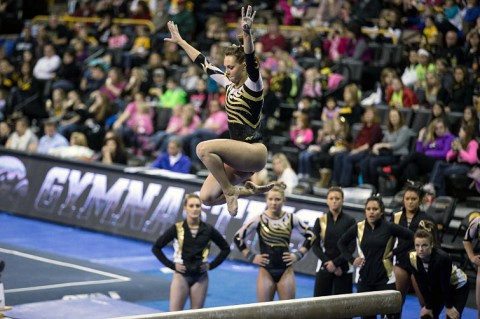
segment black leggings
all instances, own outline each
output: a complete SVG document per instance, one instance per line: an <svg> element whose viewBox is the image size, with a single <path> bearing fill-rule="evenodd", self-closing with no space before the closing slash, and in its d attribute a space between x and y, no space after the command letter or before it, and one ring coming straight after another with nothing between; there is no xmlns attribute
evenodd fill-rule
<svg viewBox="0 0 480 319"><path fill-rule="evenodd" d="M453 305L460 314L461 316L466 304L468 298L469 290L469 286L468 281L465 285L458 289L454 289L452 286ZM439 318L439 316L445 305L441 292L439 292L432 297L433 303L432 307L432 311L434 316L433 319Z"/></svg>
<svg viewBox="0 0 480 319"><path fill-rule="evenodd" d="M343 273L342 276L337 276L332 273L328 272L325 268L316 273L314 289L314 297L334 295L343 294L347 294L352 293L352 273Z"/></svg>
<svg viewBox="0 0 480 319"><path fill-rule="evenodd" d="M418 181L421 177L430 173L431 172L436 161L439 161L440 159L432 157L420 152L414 152L409 155L404 159L396 166L392 172L398 180L402 181L411 180Z"/></svg>

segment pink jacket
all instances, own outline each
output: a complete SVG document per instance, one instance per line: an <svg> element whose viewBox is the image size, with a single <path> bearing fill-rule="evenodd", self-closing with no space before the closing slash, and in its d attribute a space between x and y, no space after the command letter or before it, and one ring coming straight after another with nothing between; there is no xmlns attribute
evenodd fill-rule
<svg viewBox="0 0 480 319"><path fill-rule="evenodd" d="M479 160L477 154L478 148L479 146L477 141L475 140L471 140L468 144L466 150L461 150L463 151L458 152L451 150L447 153L446 158L448 162L453 162L456 158L456 162L462 163L475 164L479 162Z"/></svg>

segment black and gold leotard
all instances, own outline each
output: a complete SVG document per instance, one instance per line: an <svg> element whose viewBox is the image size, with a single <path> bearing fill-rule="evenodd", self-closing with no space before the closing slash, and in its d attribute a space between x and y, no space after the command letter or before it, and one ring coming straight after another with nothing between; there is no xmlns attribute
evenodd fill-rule
<svg viewBox="0 0 480 319"><path fill-rule="evenodd" d="M234 237L234 242L240 251L244 250L247 246L245 240L253 231L257 231L259 239L260 254L269 254L269 264L265 267L271 274L274 279L279 279L287 267L283 259L283 252L289 252L289 247L290 239L293 229L297 229L305 238L303 245L307 250L310 249L315 237L311 229L294 214L285 212L283 216L277 219L273 219L265 213L260 214L247 221L239 230Z"/></svg>
<svg viewBox="0 0 480 319"><path fill-rule="evenodd" d="M263 106L263 83L259 71L259 65L253 53L245 55L246 68L248 77L245 83L237 89L230 80L226 77L224 72L209 62L204 55L200 54L195 60L195 63L201 67L208 75L220 85L226 88L226 110L228 117L228 125L231 139L252 143L259 142L262 138L260 130L262 108Z"/></svg>

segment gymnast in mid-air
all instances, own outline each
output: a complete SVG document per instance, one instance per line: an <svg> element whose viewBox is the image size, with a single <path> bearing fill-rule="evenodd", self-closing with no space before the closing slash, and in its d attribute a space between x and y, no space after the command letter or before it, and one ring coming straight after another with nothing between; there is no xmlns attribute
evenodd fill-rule
<svg viewBox="0 0 480 319"><path fill-rule="evenodd" d="M254 54L254 47L252 33L252 25L256 13L249 5L246 10L242 8L241 25L243 32L238 36L241 46L233 45L226 48L224 60L224 72L209 62L204 55L182 38L177 26L171 20L167 25L172 37L164 40L175 43L185 50L190 59L199 66L214 80L220 85L226 88L226 103L225 107L228 117L228 125L231 139L215 139L201 142L197 147L196 151L198 156L209 172L200 192L201 201L208 205L222 204L226 202L229 213L234 217L238 212L238 198L266 192L273 187L274 183L263 186L258 186L248 180L254 173L263 169L267 161L268 153L266 146L261 142L260 121L263 104L263 84L259 68L259 63ZM236 186L244 181L244 185Z"/></svg>

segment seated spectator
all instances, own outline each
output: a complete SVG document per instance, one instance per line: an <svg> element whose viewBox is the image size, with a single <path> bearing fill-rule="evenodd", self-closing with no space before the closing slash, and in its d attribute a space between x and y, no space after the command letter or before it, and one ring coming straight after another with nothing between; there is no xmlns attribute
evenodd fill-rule
<svg viewBox="0 0 480 319"><path fill-rule="evenodd" d="M382 167L395 164L399 162L402 156L408 155L409 151L408 147L409 135L409 128L404 123L403 113L398 109L391 109L388 114L387 123L387 129L381 142L373 145L371 153L360 163L360 165L363 183L374 185L377 190L378 188L378 169Z"/></svg>
<svg viewBox="0 0 480 319"><path fill-rule="evenodd" d="M431 172L433 167L437 161L445 161L447 153L451 149L451 145L455 137L449 132L447 124L441 117L431 122L426 133L424 131L420 131L416 144L416 150L400 161L398 165L392 166L392 173L399 181L398 185L403 185L406 180L420 181L422 177Z"/></svg>
<svg viewBox="0 0 480 319"><path fill-rule="evenodd" d="M111 103L117 103L117 106L122 110L123 103L120 98L127 84L120 69L115 66L108 71L108 75L102 87L100 87L99 91L106 94Z"/></svg>
<svg viewBox="0 0 480 319"><path fill-rule="evenodd" d="M410 89L404 86L400 78L393 78L391 87L387 91L387 104L393 107L398 108L404 108L402 107L411 108L419 108L418 100L414 92Z"/></svg>
<svg viewBox="0 0 480 319"><path fill-rule="evenodd" d="M366 157L373 146L381 141L383 137L382 129L379 124L380 120L377 110L373 107L367 107L363 116L363 124L361 129L354 141L352 150L339 153L334 156L333 177L333 181L336 185L344 187L352 186L354 182L352 178L354 171L354 165L361 162Z"/></svg>
<svg viewBox="0 0 480 319"><path fill-rule="evenodd" d="M10 149L23 151L34 152L37 150L38 144L38 139L34 132L29 128L29 123L27 118L22 117L15 120L15 130L9 137L5 145L5 148Z"/></svg>
<svg viewBox="0 0 480 319"><path fill-rule="evenodd" d="M322 43L317 31L308 23L304 23L304 24L299 35L297 36L294 35L292 39L290 40L292 48L291 50L292 54L296 59L300 59L306 57L312 58L314 57L320 59L321 57Z"/></svg>
<svg viewBox="0 0 480 319"><path fill-rule="evenodd" d="M179 86L177 80L172 77L167 79L166 86L166 91L162 92L162 93L159 97L159 106L162 107L172 108L179 104L183 105L186 103L187 95L184 89Z"/></svg>
<svg viewBox="0 0 480 319"><path fill-rule="evenodd" d="M350 126L361 121L362 114L363 110L360 104L360 100L359 95L360 94L358 86L355 84L349 84L344 87L343 93L343 99L344 105L340 107L340 116L344 117Z"/></svg>
<svg viewBox="0 0 480 319"><path fill-rule="evenodd" d="M301 95L303 97L308 97L312 99L318 99L320 98L322 94L321 85L320 81L318 79L320 75L317 69L313 67L308 69L304 72L305 81L302 88Z"/></svg>
<svg viewBox="0 0 480 319"><path fill-rule="evenodd" d="M463 112L467 105L472 105L473 99L473 88L470 81L468 71L465 66L459 65L454 68L454 81L452 86L452 90L451 97L447 105L446 110L448 112Z"/></svg>
<svg viewBox="0 0 480 319"><path fill-rule="evenodd" d="M271 18L268 22L268 32L259 38L259 41L262 45L262 49L264 53L268 53L272 54L275 48L283 50L287 49L287 41L280 31L278 20L275 18Z"/></svg>
<svg viewBox="0 0 480 319"><path fill-rule="evenodd" d="M5 121L1 121L0 124L0 146L5 146L6 143L11 133L11 128L7 122Z"/></svg>
<svg viewBox="0 0 480 319"><path fill-rule="evenodd" d="M350 39L348 35L348 31L345 24L342 21L338 20L332 24L331 30L328 34L327 38L322 46L324 50L332 61L337 62L343 57L346 57Z"/></svg>
<svg viewBox="0 0 480 319"><path fill-rule="evenodd" d="M431 57L430 52L424 49L418 49L418 63L415 68L416 72L416 77L415 90L425 90L426 86L426 74L428 71L435 72L435 64L431 62Z"/></svg>
<svg viewBox="0 0 480 319"><path fill-rule="evenodd" d="M285 154L281 153L277 153L272 156L272 167L274 174L275 172L277 182L281 182L285 183L286 187L285 192L287 194L291 194L293 190L298 184L298 178L295 172L292 168L290 163Z"/></svg>
<svg viewBox="0 0 480 319"><path fill-rule="evenodd" d="M58 121L58 132L62 135L69 139L72 133L76 131L81 132L85 132L84 126L85 122L88 117L88 109L81 99L78 91L73 90L68 93L68 97L67 101L63 105L60 116L53 117Z"/></svg>
<svg viewBox="0 0 480 319"><path fill-rule="evenodd" d="M435 24L435 20L433 16L429 15L425 17L424 22L425 26L422 32L422 37L421 44L419 44L425 49L431 51L437 50L436 49L439 43L439 38L440 34Z"/></svg>
<svg viewBox="0 0 480 319"><path fill-rule="evenodd" d="M449 30L451 31L447 31L444 37L444 42L445 44L443 48L439 50L437 54L437 58L441 58L446 60L451 67L454 68L460 65L464 65L465 61L465 56L461 46L459 42L459 37L457 32L453 30Z"/></svg>
<svg viewBox="0 0 480 319"><path fill-rule="evenodd" d="M47 111L40 101L40 96L38 90L38 81L33 77L31 64L24 62L20 68L20 75L16 83L16 87L12 88L9 94L12 109L4 110L4 114L8 116L10 112L21 112L30 119L35 119L39 120L48 117Z"/></svg>
<svg viewBox="0 0 480 319"><path fill-rule="evenodd" d="M209 114L203 125L191 133L183 137L183 142L186 149L190 151L189 155L193 165L201 165L201 162L196 153L196 148L199 143L203 141L215 139L220 137L224 133L228 131L228 120L226 112L222 108L218 100L211 100L209 104Z"/></svg>
<svg viewBox="0 0 480 319"><path fill-rule="evenodd" d="M314 162L318 162L323 152L324 153L328 153L328 149L332 146L336 137L334 129L334 119L329 119L324 121L323 122L323 127L318 130L317 137L315 143L311 145L309 145L307 149L299 153L298 170L298 178L309 178L312 174L312 170Z"/></svg>
<svg viewBox="0 0 480 319"><path fill-rule="evenodd" d="M466 58L465 65L468 69L474 69L476 72L480 63L480 35L477 29L473 29L466 37L467 41L467 44L465 48L465 54Z"/></svg>
<svg viewBox="0 0 480 319"><path fill-rule="evenodd" d="M140 67L133 67L131 71L130 76L126 85L123 92L123 99L129 101L133 100L134 94L138 92L142 92L146 95L148 92L150 84L148 80L147 74L144 68Z"/></svg>
<svg viewBox="0 0 480 319"><path fill-rule="evenodd" d="M437 101L449 101L449 94L447 90L442 86L440 79L436 73L432 71L427 71L426 76L425 96L424 96L423 100L420 100L420 104L429 107L433 106Z"/></svg>
<svg viewBox="0 0 480 319"><path fill-rule="evenodd" d="M464 112L463 111L463 116L459 126L460 127L465 124L465 125L472 126L474 130L474 136L479 137L480 137L479 132L480 127L479 126L479 119L477 111L472 105L468 105L470 106L466 106ZM459 128L454 127L451 132L459 132Z"/></svg>
<svg viewBox="0 0 480 319"><path fill-rule="evenodd" d="M112 128L116 130L128 146L133 147L140 151L141 145L141 136L149 136L154 132L152 119L153 117L153 110L146 101L143 93L138 91L135 95L134 101L128 104L125 110L115 122Z"/></svg>
<svg viewBox="0 0 480 319"><path fill-rule="evenodd" d="M108 48L111 50L124 50L128 47L129 41L128 37L125 33L122 28L119 24L113 24L110 28L111 30L110 35L108 38Z"/></svg>
<svg viewBox="0 0 480 319"><path fill-rule="evenodd" d="M39 81L39 90L42 97L49 95L50 90L49 85L51 85L50 81L54 79L56 72L61 64L61 58L56 54L54 46L51 44L45 44L43 52L44 52L43 57L37 60L33 70L33 74L35 78Z"/></svg>
<svg viewBox="0 0 480 319"><path fill-rule="evenodd" d="M479 163L478 155L478 142L476 138L475 132L473 127L464 123L461 127L458 138L453 141L451 147L446 156L447 162L439 161L435 162L430 177L430 183L432 183L435 188L436 194L438 196L446 196L446 179L452 175L462 175L467 173L472 167L474 165Z"/></svg>
<svg viewBox="0 0 480 319"><path fill-rule="evenodd" d="M305 150L314 139L314 135L312 130L310 127L310 123L309 116L304 113L299 113L295 118L295 125L290 128L290 137L291 141L295 146L301 150Z"/></svg>
<svg viewBox="0 0 480 319"><path fill-rule="evenodd" d="M189 98L188 96L189 103L193 105L195 109L195 111L200 117L204 118L206 115L209 97L207 89L207 81L199 77L196 81L194 90L189 92ZM264 85L264 100L266 95L270 92L266 90ZM264 110L266 106L266 103L264 103Z"/></svg>
<svg viewBox="0 0 480 319"><path fill-rule="evenodd" d="M187 71L182 73L181 76L180 83L182 87L188 93L195 91L197 84L197 83L200 79L200 70L196 65L192 64L190 64L187 69Z"/></svg>
<svg viewBox="0 0 480 319"><path fill-rule="evenodd" d="M190 170L191 163L189 157L185 155L182 151L183 147L183 143L180 137L175 136L170 138L168 143L167 152L162 154L152 163L151 167L156 168L163 169L175 172L189 174Z"/></svg>
<svg viewBox="0 0 480 319"><path fill-rule="evenodd" d="M149 33L148 26L144 25L137 25L135 29L136 31L136 36L133 41L133 44L131 48L128 52L123 52L123 57L122 61L123 67L128 75L132 67L137 66L144 64L152 46L151 45L150 35Z"/></svg>
<svg viewBox="0 0 480 319"><path fill-rule="evenodd" d="M291 75L292 73L286 60L280 58L278 59L277 68L275 71L272 71L272 77L270 83L270 88L272 92L274 92L278 99L283 101L287 101L291 96L291 92L293 84L293 81Z"/></svg>
<svg viewBox="0 0 480 319"><path fill-rule="evenodd" d="M48 154L49 150L55 148L68 146L69 144L68 140L62 135L57 132L56 127L56 122L52 120L44 122L44 135L40 139L38 145L37 152L41 154Z"/></svg>
<svg viewBox="0 0 480 319"><path fill-rule="evenodd" d="M328 27L333 20L337 18L340 14L341 9L343 5L346 1L342 0L332 1L334 0L329 0L327 1L320 1L320 3L316 13L315 18L312 22L315 26L321 27L324 26Z"/></svg>
<svg viewBox="0 0 480 319"><path fill-rule="evenodd" d="M80 80L81 74L81 70L79 66L75 60L75 53L71 50L66 50L63 55L62 63L58 69L55 73L54 81L52 85L52 89L60 88L65 91L69 91L74 89L78 87Z"/></svg>
<svg viewBox="0 0 480 319"><path fill-rule="evenodd" d="M88 96L93 92L99 90L105 83L106 78L106 74L104 66L100 63L89 63L88 69L84 73L81 79L80 84L80 88L84 95Z"/></svg>
<svg viewBox="0 0 480 319"><path fill-rule="evenodd" d="M350 38L350 42L348 46L347 52L347 56L357 61L361 61L366 64L370 63L372 57L372 53L368 45L369 39L362 33L361 26L356 24L350 25L348 33Z"/></svg>
<svg viewBox="0 0 480 319"><path fill-rule="evenodd" d="M88 147L87 139L84 133L77 132L72 132L70 139L70 145L68 146L53 148L49 150L48 155L67 159L90 160L93 156L95 152Z"/></svg>
<svg viewBox="0 0 480 319"><path fill-rule="evenodd" d="M335 97L331 96L329 96L326 100L325 106L323 107L322 112L321 118L324 122L329 120L333 120L339 117L340 115L340 108L337 104Z"/></svg>
<svg viewBox="0 0 480 319"><path fill-rule="evenodd" d="M407 87L411 88L415 87L414 86L417 82L417 73L416 68L419 59L417 50L413 49L410 49L408 54L408 63L401 76L402 83Z"/></svg>
<svg viewBox="0 0 480 319"><path fill-rule="evenodd" d="M114 164L127 165L127 161L128 157L124 144L120 136L113 131L110 131L106 133L104 142L101 150L101 154L98 158L97 161L101 162L105 164Z"/></svg>

